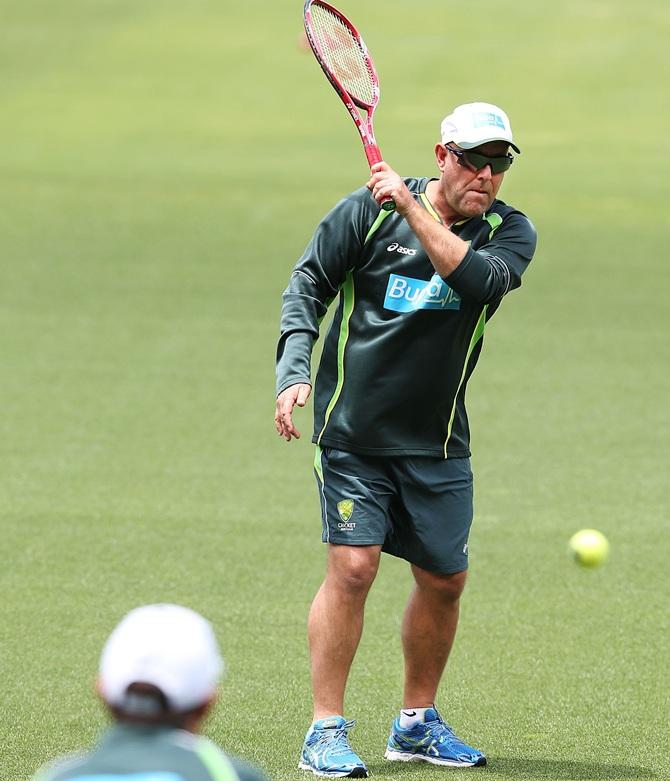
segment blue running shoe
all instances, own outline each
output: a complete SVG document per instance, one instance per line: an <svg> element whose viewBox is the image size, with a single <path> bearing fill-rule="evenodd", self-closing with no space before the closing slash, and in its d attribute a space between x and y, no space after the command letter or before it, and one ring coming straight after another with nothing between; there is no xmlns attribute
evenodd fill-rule
<svg viewBox="0 0 670 781"><path fill-rule="evenodd" d="M385 758L394 761L425 761L433 764L459 767L482 766L486 765L486 758L484 754L460 740L443 720L435 708L429 708L426 712L424 722L407 729L401 729L398 717L394 720L385 753Z"/></svg>
<svg viewBox="0 0 670 781"><path fill-rule="evenodd" d="M342 716L335 716L315 721L307 732L298 767L303 770L308 770L315 774L320 776L362 778L368 777L369 773L364 763L351 747L348 738L348 730L354 726L354 721L346 721Z"/></svg>

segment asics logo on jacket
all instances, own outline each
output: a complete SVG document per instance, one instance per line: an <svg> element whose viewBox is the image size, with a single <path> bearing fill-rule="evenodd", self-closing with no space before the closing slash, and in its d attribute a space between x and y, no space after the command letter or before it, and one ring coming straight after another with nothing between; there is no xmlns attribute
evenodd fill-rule
<svg viewBox="0 0 670 781"><path fill-rule="evenodd" d="M395 252L406 255L411 256L415 256L418 250L411 248L409 248L402 246L396 242L392 242L387 248L387 252Z"/></svg>

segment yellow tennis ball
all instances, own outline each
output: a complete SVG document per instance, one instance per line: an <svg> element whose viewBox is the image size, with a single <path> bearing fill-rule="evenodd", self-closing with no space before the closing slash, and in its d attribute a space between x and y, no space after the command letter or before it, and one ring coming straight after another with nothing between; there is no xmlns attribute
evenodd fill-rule
<svg viewBox="0 0 670 781"><path fill-rule="evenodd" d="M572 536L569 541L569 547L575 560L582 566L592 568L598 566L604 562L608 555L609 551L609 543L606 537L599 531L592 529L585 529L579 531Z"/></svg>

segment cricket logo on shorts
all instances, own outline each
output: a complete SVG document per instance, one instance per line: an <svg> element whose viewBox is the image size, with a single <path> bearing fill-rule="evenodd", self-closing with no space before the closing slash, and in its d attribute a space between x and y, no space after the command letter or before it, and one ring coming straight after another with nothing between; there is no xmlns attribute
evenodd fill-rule
<svg viewBox="0 0 670 781"><path fill-rule="evenodd" d="M338 528L344 530L351 530L355 528L355 523L350 521L354 510L354 499L344 499L337 503L337 508L341 521L338 525Z"/></svg>

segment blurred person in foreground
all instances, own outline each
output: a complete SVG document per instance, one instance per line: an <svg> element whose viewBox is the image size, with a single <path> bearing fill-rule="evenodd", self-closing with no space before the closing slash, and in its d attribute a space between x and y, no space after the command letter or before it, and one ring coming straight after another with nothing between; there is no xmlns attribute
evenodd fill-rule
<svg viewBox="0 0 670 781"><path fill-rule="evenodd" d="M506 112L490 103L460 105L441 122L441 138L434 148L438 177L402 178L384 162L374 165L368 185L347 196L323 219L293 272L284 296L277 360L276 429L287 441L300 436L291 417L295 406L304 406L311 392L311 352L329 303L339 296L339 303L325 342L315 384L314 420L315 468L322 512L322 540L328 544L327 574L312 604L308 622L314 711L298 767L319 775L366 777L367 767L348 742L352 723L343 716L345 687L362 632L365 601L384 551L409 562L414 581L401 628L405 670L403 706L392 725L384 757L393 761L423 761L446 766L485 766L486 755L457 737L435 707L437 691L454 640L468 565L468 540L473 514L473 484L465 390L480 354L485 327L507 293L516 288L536 249L536 232L526 216L496 197L517 148ZM379 208L388 197L395 201L395 212ZM401 597L396 593L387 598L395 605Z"/></svg>
<svg viewBox="0 0 670 781"><path fill-rule="evenodd" d="M115 721L99 742L89 753L68 756L48 765L35 776L34 781L65 781L77 779L89 781L110 781L128 779L151 781L265 781L265 776L259 769L236 758L228 757L210 740L196 734L216 698L216 690L224 666L212 627L201 615L185 607L169 604L156 604L136 608L125 617L112 633L103 649L96 689Z"/></svg>

